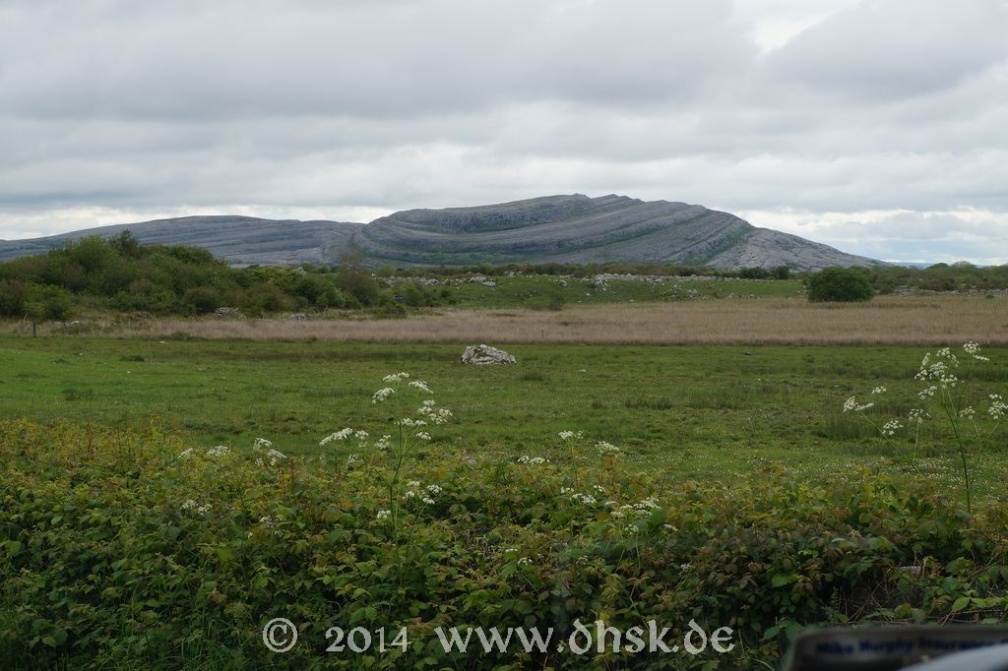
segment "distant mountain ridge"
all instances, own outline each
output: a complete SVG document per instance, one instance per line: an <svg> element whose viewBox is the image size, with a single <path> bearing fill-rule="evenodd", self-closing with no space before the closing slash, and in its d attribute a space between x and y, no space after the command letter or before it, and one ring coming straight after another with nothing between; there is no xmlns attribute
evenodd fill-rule
<svg viewBox="0 0 1008 671"><path fill-rule="evenodd" d="M551 196L486 206L400 211L367 224L329 221L274 220L237 216L197 216L102 227L30 240L0 241L0 261L61 247L67 240L92 235L110 237L128 228L140 242L151 244L181 244L202 247L232 264L291 265L301 263L336 264L345 251L359 252L373 265L455 265L557 262L579 264L612 262L684 264L727 269L787 266L796 270L813 270L833 265L864 267L882 262L849 254L797 236L754 226L731 214L684 203L640 200L614 194L595 198L578 194Z"/></svg>

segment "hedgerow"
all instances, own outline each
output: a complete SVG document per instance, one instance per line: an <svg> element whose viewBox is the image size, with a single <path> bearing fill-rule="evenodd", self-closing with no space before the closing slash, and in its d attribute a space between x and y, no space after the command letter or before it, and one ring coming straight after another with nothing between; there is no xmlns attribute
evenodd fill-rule
<svg viewBox="0 0 1008 671"><path fill-rule="evenodd" d="M293 458L264 438L249 446L188 447L180 436L158 430L95 430L86 425L43 426L20 420L0 420L0 653L9 668L158 669L320 668L471 669L767 668L803 627L878 622L1004 621L1008 607L1007 508L991 501L967 514L940 491L856 468L814 485L779 467L756 472L736 488L686 482L671 487L626 466L634 455L571 431L560 436L570 450L557 456L456 453L437 435L436 406L428 402L415 414L379 409L393 419L389 435L374 438L348 427L323 439L318 456ZM578 655L560 648L447 651L437 633L451 627L553 628L562 641L598 621L621 630L657 621L680 643L691 622L707 631L731 628L730 651L668 654L604 650ZM373 637L360 653L325 651L334 644L332 626L389 635L381 651ZM299 643L284 654L264 646L263 626L279 616L296 624ZM390 375L375 404L430 391Z"/></svg>

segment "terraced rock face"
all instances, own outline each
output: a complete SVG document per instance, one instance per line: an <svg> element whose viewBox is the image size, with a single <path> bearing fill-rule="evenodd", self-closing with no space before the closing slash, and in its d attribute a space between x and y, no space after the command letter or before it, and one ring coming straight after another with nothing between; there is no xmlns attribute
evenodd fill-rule
<svg viewBox="0 0 1008 671"><path fill-rule="evenodd" d="M232 264L293 265L301 263L336 264L345 251L362 252L371 265L453 265L560 262L581 264L613 261L635 263L672 263L730 269L786 266L799 271L831 266L872 265L877 261L853 255L796 236L755 227L736 216L695 205L663 201L648 202L616 195L593 198L578 194L553 196L480 207L401 211L366 224L329 221L272 220L238 216L199 216L103 227L32 240L0 241L0 261L59 248L68 240L90 235L110 237L128 228L141 243L200 246Z"/></svg>
<svg viewBox="0 0 1008 671"><path fill-rule="evenodd" d="M698 206L664 201L647 202L616 195L595 198L579 195L547 197L482 207L403 211L377 220L357 232L349 242L372 261L420 265L543 262L590 263L616 261L639 263L681 263L726 268L790 266L795 269L811 269L834 265L871 265L876 261L851 255L795 236L756 227L733 215Z"/></svg>
<svg viewBox="0 0 1008 671"><path fill-rule="evenodd" d="M345 248L347 239L363 225L342 222L326 221L274 220L242 216L196 216L100 227L32 240L0 241L0 261L35 254L43 254L52 249L63 247L66 241L88 236L111 237L127 229L143 244L186 245L208 249L216 257L236 265L296 265L302 263L330 263Z"/></svg>

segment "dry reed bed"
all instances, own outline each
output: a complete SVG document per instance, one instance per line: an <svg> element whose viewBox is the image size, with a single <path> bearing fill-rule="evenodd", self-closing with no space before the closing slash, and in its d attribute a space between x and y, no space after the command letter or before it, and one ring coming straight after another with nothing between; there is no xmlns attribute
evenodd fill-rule
<svg viewBox="0 0 1008 671"><path fill-rule="evenodd" d="M942 345L976 341L983 345L1007 345L1008 337L1008 298L971 296L883 297L864 304L811 304L802 299L725 299L690 302L568 307L560 311L506 310L437 310L398 319L313 319L302 321L274 319L220 320L161 320L123 333L159 337L182 333L204 338L232 338L261 340L308 339L377 342L497 343L553 342L668 344L903 344Z"/></svg>

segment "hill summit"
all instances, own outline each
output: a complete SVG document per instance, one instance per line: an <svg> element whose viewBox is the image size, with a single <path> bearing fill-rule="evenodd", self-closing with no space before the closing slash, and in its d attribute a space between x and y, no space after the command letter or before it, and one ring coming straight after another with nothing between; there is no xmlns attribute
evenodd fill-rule
<svg viewBox="0 0 1008 671"><path fill-rule="evenodd" d="M787 266L800 271L832 266L873 265L881 262L844 253L828 246L788 234L756 227L736 216L697 205L663 201L647 202L615 194L596 198L578 194L539 198L479 207L403 211L375 220L353 235L350 242L368 258L400 264L431 265L460 265L487 262L493 263L552 262L583 264L613 261L635 263L671 263L729 269Z"/></svg>
<svg viewBox="0 0 1008 671"><path fill-rule="evenodd" d="M612 262L696 265L726 269L788 267L794 270L814 270L829 266L867 266L881 263L790 234L757 227L731 214L684 203L663 201L647 202L615 194L596 198L573 193L484 206L400 211L367 224L330 221L275 220L230 216L194 216L88 229L34 240L0 241L0 260L41 253L62 246L66 240L92 235L108 238L128 228L139 242L203 247L232 264L336 264L345 252L360 252L371 265L454 265L526 263L560 263L583 264Z"/></svg>

